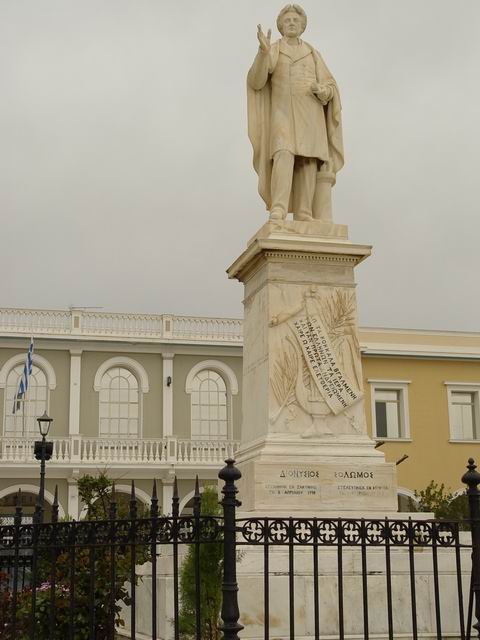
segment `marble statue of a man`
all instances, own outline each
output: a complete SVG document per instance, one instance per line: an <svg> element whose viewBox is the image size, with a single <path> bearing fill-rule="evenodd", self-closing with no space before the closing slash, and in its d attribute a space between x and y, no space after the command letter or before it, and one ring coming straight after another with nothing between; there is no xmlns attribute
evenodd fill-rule
<svg viewBox="0 0 480 640"><path fill-rule="evenodd" d="M336 83L319 54L312 46L300 39L308 21L304 10L296 4L289 4L283 8L277 19L277 27L283 38L271 44L271 30L266 36L258 24L259 50L248 74L248 113L249 135L254 151L254 166L259 178L259 192L270 212L270 220L284 220L289 212L293 212L294 220L305 221L321 218L328 219L314 203L322 201L315 193L326 180L330 188L343 164L343 149L340 99Z"/></svg>

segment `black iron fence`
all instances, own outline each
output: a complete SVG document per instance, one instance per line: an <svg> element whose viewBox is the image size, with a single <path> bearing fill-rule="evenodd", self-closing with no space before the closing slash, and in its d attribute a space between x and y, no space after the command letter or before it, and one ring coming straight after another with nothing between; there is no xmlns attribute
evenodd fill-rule
<svg viewBox="0 0 480 640"><path fill-rule="evenodd" d="M192 515L179 515L179 499L175 490L170 517L160 515L154 484L148 517L139 517L133 485L128 517L119 519L113 492L107 521L58 522L58 502L53 503L51 523L24 523L19 504L12 524L0 527L0 639L5 640L83 639L146 638L215 640L219 629L227 640L241 638L335 638L456 637L467 640L473 635L479 637L480 591L480 475L471 459L465 477L471 518L461 521L406 519L278 518L239 518L236 482L241 474L230 459L218 475L223 481L222 517L202 514L202 500L197 484ZM190 548L191 574L184 572L186 547ZM194 599L186 615L183 599L189 592ZM215 588L221 589L222 596L215 601ZM220 574L222 585L214 584Z"/></svg>

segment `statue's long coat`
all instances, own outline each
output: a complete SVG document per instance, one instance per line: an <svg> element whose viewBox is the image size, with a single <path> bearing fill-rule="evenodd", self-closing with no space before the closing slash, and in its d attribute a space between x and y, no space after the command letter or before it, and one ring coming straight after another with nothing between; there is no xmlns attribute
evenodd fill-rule
<svg viewBox="0 0 480 640"><path fill-rule="evenodd" d="M247 80L248 106L248 131L254 152L253 165L259 177L259 192L266 204L267 209L271 209L271 173L274 153L282 149L290 151L293 155L316 158L326 164L327 170L337 173L343 165L343 147L340 98L335 81L318 52L302 40L297 47L288 46L284 40L273 43L268 54L260 49L249 72ZM325 107L310 89L313 82L331 87L332 98ZM289 210L293 210L295 198L293 193Z"/></svg>

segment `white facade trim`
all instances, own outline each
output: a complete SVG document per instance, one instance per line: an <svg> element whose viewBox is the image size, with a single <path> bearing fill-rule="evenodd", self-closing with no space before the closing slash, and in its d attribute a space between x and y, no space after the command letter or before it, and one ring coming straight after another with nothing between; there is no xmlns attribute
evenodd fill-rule
<svg viewBox="0 0 480 640"><path fill-rule="evenodd" d="M476 391L480 389L480 382L463 382L445 381L444 384L446 386L457 387L463 389L467 389L472 391Z"/></svg>
<svg viewBox="0 0 480 640"><path fill-rule="evenodd" d="M373 384L388 384L393 383L397 385L400 384L404 385L411 384L411 380L397 380L391 381L393 380L377 379L367 379L368 383Z"/></svg>
<svg viewBox="0 0 480 640"><path fill-rule="evenodd" d="M53 391L56 387L56 377L54 369L48 360L42 356L37 354L34 351L33 356L33 363L43 370L46 376L48 389ZM5 388L8 375L11 370L17 365L25 363L26 359L26 353L19 353L7 360L0 371L0 388Z"/></svg>
<svg viewBox="0 0 480 640"><path fill-rule="evenodd" d="M174 491L174 486L173 482L165 482L165 480L162 484L162 515L171 515L172 511L172 503Z"/></svg>
<svg viewBox="0 0 480 640"><path fill-rule="evenodd" d="M195 490L193 490L189 492L180 500L179 505L179 515L181 515L187 503L193 498L195 494ZM199 491L201 495L204 491L204 487L200 485L199 490Z"/></svg>
<svg viewBox="0 0 480 640"><path fill-rule="evenodd" d="M69 400L69 435L78 435L80 432L80 394L81 372L81 358L82 350L72 349L70 351L70 377Z"/></svg>
<svg viewBox="0 0 480 640"><path fill-rule="evenodd" d="M179 505L179 515L181 515L183 510L186 506L189 501L193 498L195 494L195 490L193 490L189 492L180 500ZM204 491L206 487L214 488L217 492L218 494L218 486L216 485L207 485L203 486L200 486L199 489L201 495Z"/></svg>
<svg viewBox="0 0 480 640"><path fill-rule="evenodd" d="M384 441L389 440L397 441L400 440L410 440L410 435L408 389L410 381L400 380L393 380L369 379L371 400L372 432L375 439ZM400 426L402 430L402 434L399 438L395 438L378 436L376 432L376 402L375 397L377 389L388 389L400 392Z"/></svg>
<svg viewBox="0 0 480 640"><path fill-rule="evenodd" d="M19 490L23 493L29 493L35 495L39 495L39 488L37 485L23 484L15 484L17 485L12 485L0 491L0 499L1 499L9 495L16 494ZM44 491L44 497L45 501L52 505L54 501L54 495L46 489ZM58 503L59 513L59 518L65 518L65 512L63 508L60 503Z"/></svg>
<svg viewBox="0 0 480 640"><path fill-rule="evenodd" d="M417 504L418 504L419 500L415 495L415 493L411 490L410 489L398 486L397 489L397 493L401 495L411 499L412 500Z"/></svg>
<svg viewBox="0 0 480 640"><path fill-rule="evenodd" d="M162 408L163 416L163 436L166 437L173 435L173 363L174 353L162 353L163 369L163 410ZM167 381L170 376L170 385L167 384Z"/></svg>
<svg viewBox="0 0 480 640"><path fill-rule="evenodd" d="M72 519L78 520L79 510L79 498L78 483L76 478L68 478L67 481L68 494L67 495L67 504L68 514Z"/></svg>
<svg viewBox="0 0 480 640"><path fill-rule="evenodd" d="M464 392L473 394L473 419L477 429L480 427L480 383L470 382L465 382L445 381L444 384L447 388L448 413L449 423L450 443L464 443L466 442L478 444L479 440L478 433L477 434L477 439L473 438L468 438L464 439L455 436L453 432L454 417L453 412L453 403L452 392Z"/></svg>
<svg viewBox="0 0 480 640"><path fill-rule="evenodd" d="M228 392L232 395L238 395L238 382L234 371L222 361L210 359L208 360L204 360L194 365L187 375L185 386L185 390L187 394L191 394L193 390L193 381L196 375L201 371L207 369L213 370L223 377L227 385Z"/></svg>
<svg viewBox="0 0 480 640"><path fill-rule="evenodd" d="M94 390L99 392L102 388L102 380L103 376L110 368L119 367L124 367L128 369L136 376L142 393L148 393L149 389L148 375L143 366L137 361L126 356L117 356L109 359L102 363L95 374L94 383Z"/></svg>

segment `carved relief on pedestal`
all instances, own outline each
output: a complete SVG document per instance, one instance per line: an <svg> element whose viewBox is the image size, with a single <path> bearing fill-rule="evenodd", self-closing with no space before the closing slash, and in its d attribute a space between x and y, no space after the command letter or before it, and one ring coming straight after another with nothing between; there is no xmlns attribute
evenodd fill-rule
<svg viewBox="0 0 480 640"><path fill-rule="evenodd" d="M362 398L363 391L360 354L357 330L355 293L352 289L341 287L289 286L276 285L272 290L270 328L270 352L271 356L270 385L273 392L269 418L272 432L294 433L306 437L331 436L341 434L364 434L366 429Z"/></svg>

